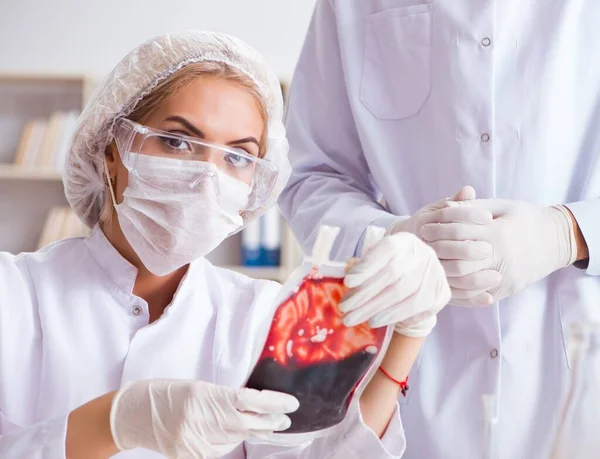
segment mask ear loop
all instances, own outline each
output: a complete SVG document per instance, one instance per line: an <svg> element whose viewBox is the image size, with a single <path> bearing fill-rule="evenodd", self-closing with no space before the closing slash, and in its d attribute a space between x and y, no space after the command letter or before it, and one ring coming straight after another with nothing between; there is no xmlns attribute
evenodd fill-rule
<svg viewBox="0 0 600 459"><path fill-rule="evenodd" d="M110 192L111 197L113 204L113 205L116 209L117 204L113 188L113 181L110 176L106 159L106 156L104 156L104 162L103 160L105 174Z"/></svg>

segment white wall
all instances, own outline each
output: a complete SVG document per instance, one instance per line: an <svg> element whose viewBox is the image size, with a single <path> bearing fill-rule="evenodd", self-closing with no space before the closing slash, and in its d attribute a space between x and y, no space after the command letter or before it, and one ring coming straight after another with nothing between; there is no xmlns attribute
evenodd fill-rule
<svg viewBox="0 0 600 459"><path fill-rule="evenodd" d="M0 0L0 71L22 72L26 71L87 73L96 78L103 77L131 49L141 42L157 34L189 28L206 29L229 33L243 39L265 56L280 77L287 79L291 77L316 0Z"/></svg>

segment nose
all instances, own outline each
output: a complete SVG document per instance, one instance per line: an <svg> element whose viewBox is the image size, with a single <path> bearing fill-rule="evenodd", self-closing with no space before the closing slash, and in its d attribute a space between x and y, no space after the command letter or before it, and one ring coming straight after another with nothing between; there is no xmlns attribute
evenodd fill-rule
<svg viewBox="0 0 600 459"><path fill-rule="evenodd" d="M205 154L203 160L207 162L211 163L218 167L220 166L224 152L218 149L219 148L210 147L205 149Z"/></svg>

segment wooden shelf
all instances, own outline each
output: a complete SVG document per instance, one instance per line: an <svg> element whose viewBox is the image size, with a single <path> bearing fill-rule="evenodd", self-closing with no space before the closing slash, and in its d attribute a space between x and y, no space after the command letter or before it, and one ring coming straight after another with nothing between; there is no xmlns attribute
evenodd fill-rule
<svg viewBox="0 0 600 459"><path fill-rule="evenodd" d="M21 180L35 180L58 181L62 181L62 172L53 169L37 168L26 167L7 164L0 164L0 179Z"/></svg>
<svg viewBox="0 0 600 459"><path fill-rule="evenodd" d="M246 275L250 277L261 279L267 279L279 281L283 281L286 279L282 278L286 275L286 270L281 267L273 267L251 266L223 266L223 268L232 270Z"/></svg>

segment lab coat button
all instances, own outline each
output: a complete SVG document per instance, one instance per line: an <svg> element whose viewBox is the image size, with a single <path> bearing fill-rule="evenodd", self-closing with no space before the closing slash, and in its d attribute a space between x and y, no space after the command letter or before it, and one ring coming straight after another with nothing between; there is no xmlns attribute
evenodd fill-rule
<svg viewBox="0 0 600 459"><path fill-rule="evenodd" d="M496 359L494 358L498 357L498 355L499 353L497 349L492 349L490 352L490 356L492 359Z"/></svg>
<svg viewBox="0 0 600 459"><path fill-rule="evenodd" d="M133 315L138 316L142 314L142 308L139 306L134 306L132 310Z"/></svg>
<svg viewBox="0 0 600 459"><path fill-rule="evenodd" d="M481 45L485 47L486 47L490 46L491 42L490 38L486 37L481 40Z"/></svg>
<svg viewBox="0 0 600 459"><path fill-rule="evenodd" d="M485 133L481 135L481 140L483 143L487 143L490 139L490 135L486 133Z"/></svg>

